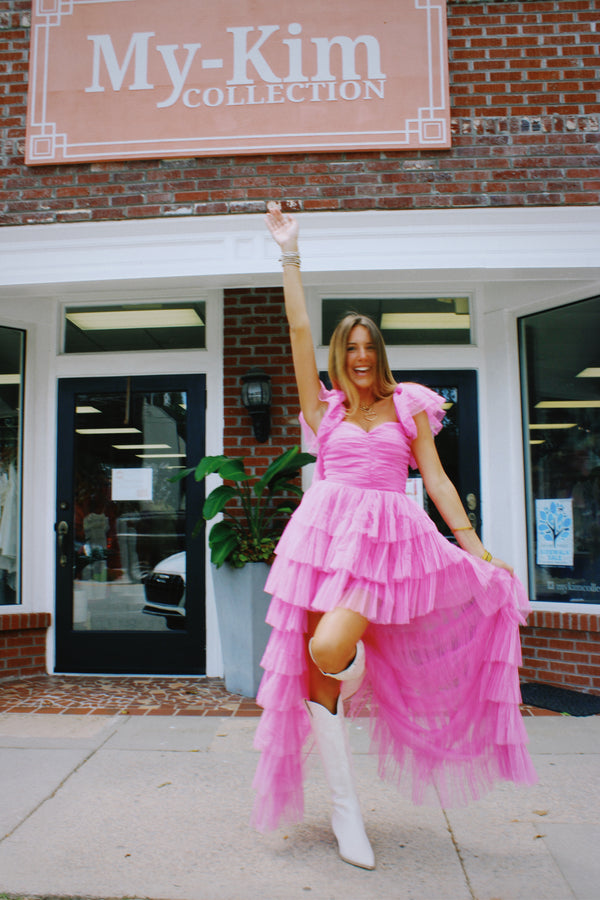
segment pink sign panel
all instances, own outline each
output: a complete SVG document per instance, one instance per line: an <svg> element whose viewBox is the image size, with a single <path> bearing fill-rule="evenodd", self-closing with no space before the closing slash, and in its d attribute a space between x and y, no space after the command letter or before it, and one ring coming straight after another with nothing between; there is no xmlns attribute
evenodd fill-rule
<svg viewBox="0 0 600 900"><path fill-rule="evenodd" d="M372 149L445 148L450 144L445 0L347 0L343 3L307 0L291 5L272 0L33 0L32 37L26 159L28 165L117 159Z"/></svg>

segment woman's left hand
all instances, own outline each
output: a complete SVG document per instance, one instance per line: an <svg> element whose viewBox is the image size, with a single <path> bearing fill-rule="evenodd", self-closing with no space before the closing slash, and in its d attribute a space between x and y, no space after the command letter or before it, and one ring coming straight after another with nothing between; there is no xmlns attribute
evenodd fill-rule
<svg viewBox="0 0 600 900"><path fill-rule="evenodd" d="M498 558L492 557L490 564L494 565L499 568L505 569L512 575L514 574L514 570L512 566L502 560Z"/></svg>

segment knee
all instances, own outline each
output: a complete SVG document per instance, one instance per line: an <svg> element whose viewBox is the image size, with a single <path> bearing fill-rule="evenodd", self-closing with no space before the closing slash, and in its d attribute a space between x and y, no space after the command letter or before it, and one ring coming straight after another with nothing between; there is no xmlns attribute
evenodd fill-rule
<svg viewBox="0 0 600 900"><path fill-rule="evenodd" d="M325 673L337 673L343 670L347 665L353 652L353 648L348 649L344 642L332 636L315 635L310 642L310 654L314 662L321 671Z"/></svg>

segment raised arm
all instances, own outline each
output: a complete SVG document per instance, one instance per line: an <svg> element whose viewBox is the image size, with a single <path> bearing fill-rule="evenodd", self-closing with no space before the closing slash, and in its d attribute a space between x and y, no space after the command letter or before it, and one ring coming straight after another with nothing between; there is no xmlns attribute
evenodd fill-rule
<svg viewBox="0 0 600 900"><path fill-rule="evenodd" d="M327 404L319 400L320 384L309 320L300 272L298 252L298 222L294 217L282 213L280 206L275 203L269 203L266 223L274 239L282 250L284 295L286 315L289 324L294 370L299 393L300 405L305 421L316 432Z"/></svg>
<svg viewBox="0 0 600 900"><path fill-rule="evenodd" d="M414 417L417 427L417 436L412 443L412 450L427 492L447 525L453 532L460 546L472 555L482 558L486 557L486 551L470 523L457 491L442 466L431 431L426 412L420 412ZM489 562L512 573L512 567L498 558L492 557Z"/></svg>

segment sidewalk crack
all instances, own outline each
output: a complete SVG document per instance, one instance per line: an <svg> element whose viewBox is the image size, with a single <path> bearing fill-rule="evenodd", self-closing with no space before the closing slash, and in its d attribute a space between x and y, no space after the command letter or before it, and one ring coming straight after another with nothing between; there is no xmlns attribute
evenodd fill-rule
<svg viewBox="0 0 600 900"><path fill-rule="evenodd" d="M116 734L120 727L120 723L116 723L116 727L107 735L105 739L90 751L61 781L52 792L45 797L32 809L10 830L0 837L0 844L17 832L30 818L50 800L53 799L73 775L77 773L98 751L102 749L109 740Z"/></svg>
<svg viewBox="0 0 600 900"><path fill-rule="evenodd" d="M476 894L474 892L459 845L454 834L450 821L447 814L446 810L442 808L443 813L447 828L449 834L456 854L458 858L469 893L472 900L477 900Z"/></svg>

